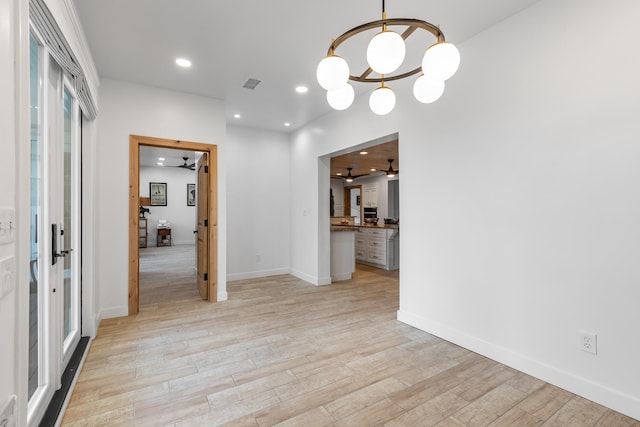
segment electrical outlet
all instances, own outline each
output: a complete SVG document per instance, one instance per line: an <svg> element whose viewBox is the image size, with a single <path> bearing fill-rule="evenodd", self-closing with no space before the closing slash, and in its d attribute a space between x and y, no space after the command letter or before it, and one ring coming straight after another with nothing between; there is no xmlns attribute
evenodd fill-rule
<svg viewBox="0 0 640 427"><path fill-rule="evenodd" d="M580 330L579 335L580 340L579 345L581 350L593 354L597 354L597 334L581 331Z"/></svg>
<svg viewBox="0 0 640 427"><path fill-rule="evenodd" d="M8 401L4 404L0 413L0 427L15 427L16 423L15 417L16 395L10 397Z"/></svg>

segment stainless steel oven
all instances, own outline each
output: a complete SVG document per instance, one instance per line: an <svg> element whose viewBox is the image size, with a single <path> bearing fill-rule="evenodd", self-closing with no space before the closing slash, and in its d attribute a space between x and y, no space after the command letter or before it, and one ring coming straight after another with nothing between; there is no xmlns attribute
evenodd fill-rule
<svg viewBox="0 0 640 427"><path fill-rule="evenodd" d="M363 214L364 218L377 218L377 208L375 207L366 207L364 208L363 209Z"/></svg>

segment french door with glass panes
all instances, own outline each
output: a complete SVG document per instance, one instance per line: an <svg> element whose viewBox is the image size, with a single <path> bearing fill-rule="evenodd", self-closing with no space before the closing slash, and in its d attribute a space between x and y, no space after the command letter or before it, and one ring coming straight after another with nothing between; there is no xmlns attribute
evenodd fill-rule
<svg viewBox="0 0 640 427"><path fill-rule="evenodd" d="M30 425L38 425L54 393L61 385L62 374L80 339L80 155L79 135L80 131L80 112L73 88L56 62L38 40L36 35L32 33L30 42L31 160L31 179L30 246L31 250L30 277L29 373L28 386L29 405L28 418Z"/></svg>

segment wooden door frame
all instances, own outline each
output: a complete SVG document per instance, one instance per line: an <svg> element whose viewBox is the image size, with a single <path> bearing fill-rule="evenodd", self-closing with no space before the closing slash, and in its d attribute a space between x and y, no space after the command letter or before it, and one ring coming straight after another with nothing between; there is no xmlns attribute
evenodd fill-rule
<svg viewBox="0 0 640 427"><path fill-rule="evenodd" d="M134 135L130 135L130 144L129 157L130 161L129 192L129 242L128 303L129 315L137 314L139 310L139 247L138 238L140 189L139 176L140 146L146 146L179 149L209 153L209 190L208 194L209 202L209 275L209 302L217 302L217 264L218 246L217 209L218 205L217 190L217 145Z"/></svg>

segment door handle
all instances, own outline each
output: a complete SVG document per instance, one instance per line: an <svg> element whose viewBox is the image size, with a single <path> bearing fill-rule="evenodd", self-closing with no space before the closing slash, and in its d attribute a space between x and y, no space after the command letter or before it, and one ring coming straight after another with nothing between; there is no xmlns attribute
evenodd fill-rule
<svg viewBox="0 0 640 427"><path fill-rule="evenodd" d="M74 250L70 248L59 252L58 252L57 248L58 238L58 228L57 224L52 224L51 246L52 252L51 250L52 256L52 265L55 265L57 262L57 258L65 257L68 254ZM60 230L60 235L64 235L64 230Z"/></svg>
<svg viewBox="0 0 640 427"><path fill-rule="evenodd" d="M69 254L69 253L73 251L73 249L68 249L66 250L62 250L58 253L54 253L53 255L55 258L64 257Z"/></svg>
<svg viewBox="0 0 640 427"><path fill-rule="evenodd" d="M52 224L51 226L52 230L51 235L51 250L52 258L51 262L54 266L57 262L57 258L61 256L58 252L57 250L58 236L58 231L57 224Z"/></svg>

